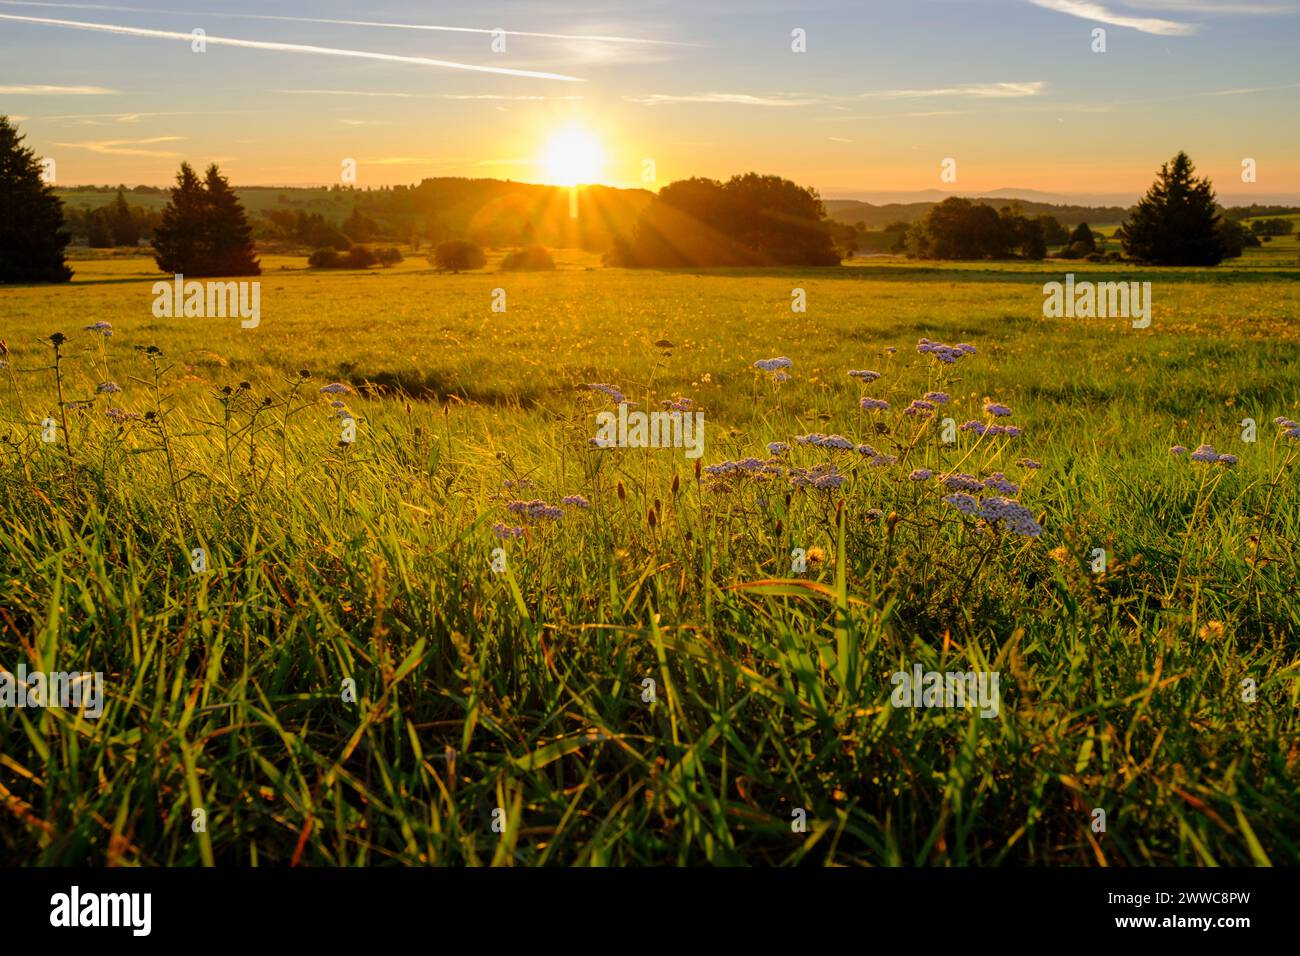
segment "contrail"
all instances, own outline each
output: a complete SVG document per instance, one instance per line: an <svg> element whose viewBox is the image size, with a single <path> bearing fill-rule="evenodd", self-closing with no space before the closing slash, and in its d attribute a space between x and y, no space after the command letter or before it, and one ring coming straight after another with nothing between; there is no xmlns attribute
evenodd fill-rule
<svg viewBox="0 0 1300 956"><path fill-rule="evenodd" d="M172 15L190 15L198 17L229 18L270 21L358 26L410 30L489 34L498 32L491 29L372 21L193 11L176 11L108 5L41 2L23 2L19 0L0 0L0 4L4 5ZM549 39L661 45L691 45L674 41L605 35L565 34L519 31L501 29L504 35Z"/></svg>
<svg viewBox="0 0 1300 956"><path fill-rule="evenodd" d="M258 41L208 35L204 37L207 44L285 52L337 56L447 68L493 74L560 81L583 82L581 78L561 74L476 65L430 58L269 41ZM194 39L191 33L157 30L88 22L29 17L0 14L0 20L56 26L124 35L188 41Z"/></svg>

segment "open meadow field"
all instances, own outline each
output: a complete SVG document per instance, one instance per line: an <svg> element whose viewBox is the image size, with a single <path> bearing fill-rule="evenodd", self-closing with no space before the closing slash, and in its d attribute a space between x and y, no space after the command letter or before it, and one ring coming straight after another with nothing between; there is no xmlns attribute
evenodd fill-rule
<svg viewBox="0 0 1300 956"><path fill-rule="evenodd" d="M1212 270L1050 262L940 264L877 258L835 269L623 270L559 249L554 273L436 272L419 259L380 271L314 272L299 258L262 257L260 321L154 316L156 266L145 256L76 259L70 285L0 287L0 333L9 348L0 376L0 665L105 673L103 716L93 721L60 709L16 710L0 728L0 856L43 864L733 863L1199 865L1300 864L1300 445L1275 419L1300 419L1300 269L1292 236ZM615 390L647 412L670 403L704 413L701 448L604 448L592 443ZM1081 281L1150 281L1151 320L1044 318L1044 286L1069 270ZM998 672L998 713L891 706L896 673ZM1027 509L1001 518L968 514L966 491L1005 492ZM1202 443L1236 462L1191 460ZM972 348L938 354L925 341Z"/></svg>

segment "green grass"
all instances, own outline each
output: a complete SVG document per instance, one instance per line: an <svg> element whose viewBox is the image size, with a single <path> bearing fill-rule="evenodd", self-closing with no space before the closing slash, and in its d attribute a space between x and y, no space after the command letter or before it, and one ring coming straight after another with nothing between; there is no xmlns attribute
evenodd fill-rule
<svg viewBox="0 0 1300 956"><path fill-rule="evenodd" d="M155 319L152 264L147 258L81 260L71 286L0 288L8 367L0 376L0 668L105 671L109 703L97 722L55 709L0 712L0 846L6 859L41 864L610 864L717 863L1202 865L1300 863L1299 444L1279 438L1273 417L1300 418L1300 270L1268 255L1207 272L1064 263L935 265L883 260L831 271L627 272L569 253L554 274L436 274L417 258L390 271L318 274L287 258L264 260L261 327L244 331L234 319ZM789 456L804 467L831 460L849 480L839 491L795 490L779 479L710 479L678 450L591 449L599 401L582 383L613 382L644 409L683 394L706 412L705 466L813 431L836 432L900 457L893 467L795 444ZM1008 475L1045 530L1034 540L963 517L907 472L917 467ZM1152 281L1153 327L1134 331L1124 320L1044 320L1042 284L1063 275ZM996 670L1001 676L1001 714L891 708L889 675L919 662L928 670ZM1021 439L940 442L935 427L897 412L936 387L951 393L954 420L982 419L985 396L1011 405ZM493 537L494 523L523 524L505 502L578 494L592 502L507 543ZM58 368L66 401L90 399L102 380L122 385L42 443L40 421L60 417L49 334L66 333ZM346 447L320 386L347 382L358 439ZM916 353L917 337L975 344L978 353L949 368ZM1241 457L1236 468L1196 464L1167 451L1206 442ZM791 381L777 386L751 364L780 354L792 358ZM109 405L156 417L117 427L102 414ZM857 406L862 394L888 399L895 411L870 417ZM845 375L853 367L883 373L866 388ZM194 547L207 549L210 573L190 571ZM790 313L792 288L807 291L808 313ZM115 325L108 341L82 330L99 319ZM791 574L792 549L809 552L808 571ZM1239 440L1244 417L1258 421L1258 442ZM491 312L492 289L506 289L508 312ZM207 810L207 833L191 830L193 808ZM1090 570L1093 548L1106 549L1106 573ZM356 680L357 704L341 702L344 679ZM1091 831L1093 808L1106 810L1107 832ZM807 811L807 833L791 832L796 807Z"/></svg>

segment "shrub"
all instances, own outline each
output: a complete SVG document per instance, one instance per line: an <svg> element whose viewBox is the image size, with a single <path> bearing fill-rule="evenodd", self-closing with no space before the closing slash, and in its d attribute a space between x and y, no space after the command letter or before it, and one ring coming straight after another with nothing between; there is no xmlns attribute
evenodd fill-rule
<svg viewBox="0 0 1300 956"><path fill-rule="evenodd" d="M544 246L536 245L513 251L505 256L501 264L502 270L511 271L539 271L552 270L556 267L554 261L548 250Z"/></svg>
<svg viewBox="0 0 1300 956"><path fill-rule="evenodd" d="M308 265L312 268L340 268L340 255L334 248L321 248L313 252L308 259Z"/></svg>
<svg viewBox="0 0 1300 956"><path fill-rule="evenodd" d="M378 264L384 267L390 267L403 261L403 256L399 249L395 247L387 247L375 250L375 254Z"/></svg>
<svg viewBox="0 0 1300 956"><path fill-rule="evenodd" d="M483 249L473 242L458 239L441 242L435 249L428 261L441 271L449 271L456 273L463 270L481 269L486 261Z"/></svg>

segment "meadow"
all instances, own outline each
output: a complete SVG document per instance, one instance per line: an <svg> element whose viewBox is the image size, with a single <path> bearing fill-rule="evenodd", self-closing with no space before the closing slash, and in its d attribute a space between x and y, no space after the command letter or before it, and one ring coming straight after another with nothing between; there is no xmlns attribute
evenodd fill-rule
<svg viewBox="0 0 1300 956"><path fill-rule="evenodd" d="M82 258L68 287L0 287L0 596L0 669L104 671L109 700L97 721L55 708L0 713L0 855L24 863L144 865L562 864L1151 865L1300 864L1300 446L1274 418L1300 419L1300 269L1290 237L1217 269L1149 269L1079 262L929 264L877 258L826 270L631 271L601 268L595 256L560 252L555 273L439 275L417 257L387 271L312 273L300 258L263 257L260 326L241 330L238 319L155 319L149 258ZM676 449L593 448L596 414L614 406L592 383L612 385L645 410L686 397L706 416L704 454L697 464ZM1044 320L1042 285L1064 275L1152 282L1153 322ZM923 669L1000 673L1001 713L891 707L891 673ZM1031 512L1037 535L963 513L940 476L988 477ZM950 364L917 347L920 339L975 348ZM1238 460L1209 464L1169 450L1206 443ZM930 416L903 411L931 391L947 395ZM847 437L849 450L795 440L819 433ZM942 441L941 418L981 423ZM807 312L791 312L792 289L805 290ZM1020 429L1017 437L979 433L998 423ZM58 419L57 441L42 441L45 418ZM788 357L783 376L754 365Z"/></svg>

